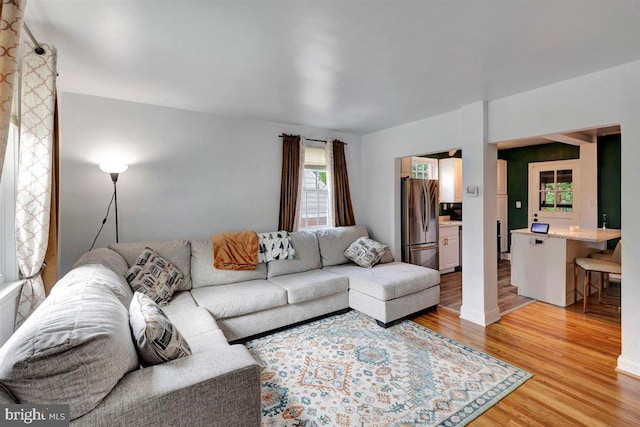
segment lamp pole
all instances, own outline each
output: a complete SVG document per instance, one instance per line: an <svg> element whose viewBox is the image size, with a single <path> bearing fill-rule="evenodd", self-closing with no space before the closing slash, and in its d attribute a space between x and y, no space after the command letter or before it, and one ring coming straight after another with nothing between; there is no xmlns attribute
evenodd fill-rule
<svg viewBox="0 0 640 427"><path fill-rule="evenodd" d="M116 238L116 243L119 243L119 238L118 217L118 211L117 190L117 182L119 174L120 173L115 173L111 172L110 175L112 179L114 187L114 196L115 212L115 216Z"/></svg>

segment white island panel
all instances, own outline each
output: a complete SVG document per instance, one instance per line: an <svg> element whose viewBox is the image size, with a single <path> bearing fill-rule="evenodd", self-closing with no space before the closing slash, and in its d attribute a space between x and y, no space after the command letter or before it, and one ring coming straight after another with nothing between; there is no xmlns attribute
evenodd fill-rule
<svg viewBox="0 0 640 427"><path fill-rule="evenodd" d="M586 257L591 253L605 248L606 241L621 236L620 230L585 230L577 232L571 232L567 230L555 230L546 235L532 233L527 229L512 231L512 249L511 272L512 284L518 287L518 294L560 306L565 307L575 302L574 283L574 260L578 257ZM582 273L578 280L581 285Z"/></svg>

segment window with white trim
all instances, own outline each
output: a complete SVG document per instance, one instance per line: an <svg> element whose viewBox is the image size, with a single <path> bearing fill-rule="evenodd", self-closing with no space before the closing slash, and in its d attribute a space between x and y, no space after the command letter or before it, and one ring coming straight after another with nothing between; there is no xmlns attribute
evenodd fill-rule
<svg viewBox="0 0 640 427"><path fill-rule="evenodd" d="M304 178L302 188L302 202L300 212L300 220L299 229L314 229L328 227L329 223L328 213L329 209L325 147L305 146L305 163Z"/></svg>
<svg viewBox="0 0 640 427"><path fill-rule="evenodd" d="M412 168L411 177L419 179L438 179L438 159L416 157L412 157Z"/></svg>

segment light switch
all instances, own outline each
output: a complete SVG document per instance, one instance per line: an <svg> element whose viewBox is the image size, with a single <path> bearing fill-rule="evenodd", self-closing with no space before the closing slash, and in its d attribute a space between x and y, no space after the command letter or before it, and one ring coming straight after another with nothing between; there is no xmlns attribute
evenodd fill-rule
<svg viewBox="0 0 640 427"><path fill-rule="evenodd" d="M519 209L522 208L522 202L520 201L516 201L515 203L515 207Z"/></svg>

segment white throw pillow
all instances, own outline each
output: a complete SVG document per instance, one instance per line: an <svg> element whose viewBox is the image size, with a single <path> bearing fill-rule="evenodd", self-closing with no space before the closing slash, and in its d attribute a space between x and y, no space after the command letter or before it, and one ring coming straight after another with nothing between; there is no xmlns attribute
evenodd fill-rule
<svg viewBox="0 0 640 427"><path fill-rule="evenodd" d="M283 230L282 231L262 233L258 233L259 240L258 263L266 263L274 260L293 259L295 255L295 251L293 247L289 233Z"/></svg>
<svg viewBox="0 0 640 427"><path fill-rule="evenodd" d="M191 355L191 350L187 342L154 301L146 295L136 292L129 308L130 324L136 347L142 364L146 366L153 365Z"/></svg>
<svg viewBox="0 0 640 427"><path fill-rule="evenodd" d="M127 281L134 291L140 292L148 296L158 304L162 306L167 304L175 291L181 284L184 279L183 273L171 263L148 247L143 250L133 266L128 271L126 277Z"/></svg>
<svg viewBox="0 0 640 427"><path fill-rule="evenodd" d="M362 267L371 268L377 263L378 263L385 252L390 250L387 246L366 237L361 237L348 246L344 253L345 257L353 261Z"/></svg>

